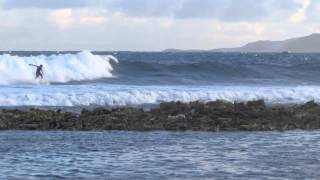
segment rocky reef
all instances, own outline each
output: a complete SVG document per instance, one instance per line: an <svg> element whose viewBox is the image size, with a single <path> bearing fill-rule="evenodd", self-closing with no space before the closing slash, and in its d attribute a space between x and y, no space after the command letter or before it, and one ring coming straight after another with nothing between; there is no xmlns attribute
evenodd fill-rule
<svg viewBox="0 0 320 180"><path fill-rule="evenodd" d="M281 131L299 129L307 130L312 129L320 129L320 105L312 101L301 105L281 106L274 107L265 105L264 101L260 100L258 101L252 101L244 103L234 103L222 101L217 101L205 103L201 102L195 102L187 103L175 102L161 103L159 108L146 111L138 108L116 108L112 109L104 108L99 108L92 110L83 109L81 113L74 113L61 111L45 110L36 109L20 110L16 109L12 110L4 109L0 111L0 129L3 130L125 130L140 131L159 130L182 131L188 130L197 131L272 131L276 130Z"/></svg>

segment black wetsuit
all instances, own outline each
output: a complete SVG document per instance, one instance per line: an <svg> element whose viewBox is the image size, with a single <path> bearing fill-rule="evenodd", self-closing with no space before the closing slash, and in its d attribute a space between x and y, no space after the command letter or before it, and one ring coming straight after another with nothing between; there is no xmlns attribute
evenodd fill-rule
<svg viewBox="0 0 320 180"><path fill-rule="evenodd" d="M37 66L36 74L36 78L42 77L40 78L43 79L43 71L41 66Z"/></svg>
<svg viewBox="0 0 320 180"><path fill-rule="evenodd" d="M43 66L42 65L38 66L33 64L28 64L31 66L37 67L36 72L36 79L40 77L42 80L43 78Z"/></svg>

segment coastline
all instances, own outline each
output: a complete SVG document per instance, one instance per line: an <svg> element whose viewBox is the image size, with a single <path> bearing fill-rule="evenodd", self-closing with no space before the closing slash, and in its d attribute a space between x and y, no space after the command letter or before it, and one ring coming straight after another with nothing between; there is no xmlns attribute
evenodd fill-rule
<svg viewBox="0 0 320 180"><path fill-rule="evenodd" d="M14 109L2 109L0 113L0 130L78 130L82 131L105 130L146 131L160 130L175 131L184 131L188 130L193 131L268 131L305 130L311 130L320 129L320 105L312 101L299 105L268 106L261 100L257 101L251 101L238 103L234 103L222 101L216 101L204 103L200 102L183 103L179 102L175 102L161 103L158 109L144 110L140 108L125 107L119 108L97 108L92 110L82 109L81 113L67 112L59 110L42 110L33 108L24 110Z"/></svg>

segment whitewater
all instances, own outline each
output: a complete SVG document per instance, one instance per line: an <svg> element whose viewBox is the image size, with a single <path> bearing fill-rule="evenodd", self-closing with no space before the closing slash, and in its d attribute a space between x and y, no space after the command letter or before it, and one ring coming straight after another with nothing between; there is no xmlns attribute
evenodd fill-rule
<svg viewBox="0 0 320 180"><path fill-rule="evenodd" d="M198 101L212 101L217 100L238 101L236 102L263 99L270 104L285 104L302 103L313 100L320 102L320 87L311 87L307 86L295 87L250 87L240 86L236 87L214 86L197 87L179 86L174 87L170 86L166 87L160 86L119 86L77 85L69 85L65 86L42 86L38 87L30 86L18 86L6 88L0 88L0 105L5 106L27 106L31 105L40 106L89 106L93 105L122 106L132 106L158 104L162 102L179 101L185 102Z"/></svg>
<svg viewBox="0 0 320 180"><path fill-rule="evenodd" d="M320 56L316 54L252 54L230 53L172 53L96 52L82 51L84 52L60 53L31 52L1 53L0 58L0 106L60 106L64 107L85 106L128 106L157 105L162 102L177 101L183 102L224 100L229 101L246 101L262 99L269 104L298 104L313 100L320 103L320 82L318 78L320 74ZM35 80L35 69L28 64L42 64L44 68L44 80Z"/></svg>
<svg viewBox="0 0 320 180"><path fill-rule="evenodd" d="M9 54L0 55L0 85L23 84L35 84L43 82L54 83L64 83L72 81L76 81L91 80L95 79L112 77L111 70L112 72L112 67L110 61L118 62L118 60L112 56L107 56L103 57L94 55L89 52L85 51L80 53L74 54L64 54L47 56L45 55L25 57L13 56ZM34 64L38 65L42 64L44 67L44 73L45 75L42 81L35 79L35 69L28 64Z"/></svg>

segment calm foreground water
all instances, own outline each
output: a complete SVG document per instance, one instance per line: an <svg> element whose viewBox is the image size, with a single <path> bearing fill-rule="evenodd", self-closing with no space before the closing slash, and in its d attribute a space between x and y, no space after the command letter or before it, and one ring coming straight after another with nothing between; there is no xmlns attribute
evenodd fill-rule
<svg viewBox="0 0 320 180"><path fill-rule="evenodd" d="M0 131L0 179L57 179L61 178L72 179L226 179L318 179L320 175L320 131L315 131L267 132L243 132L221 133L187 132L70 132L51 131L36 132L28 131Z"/></svg>

